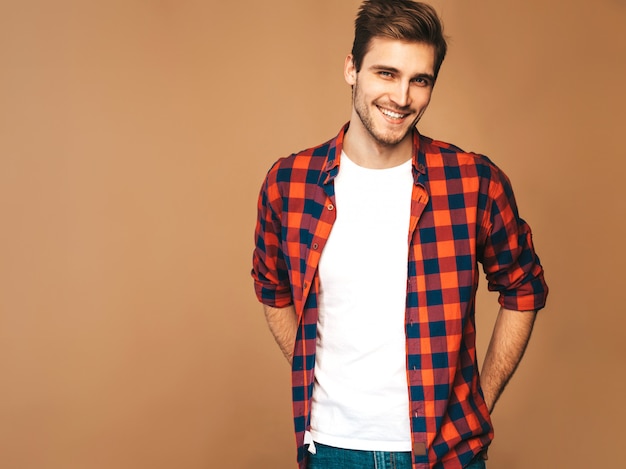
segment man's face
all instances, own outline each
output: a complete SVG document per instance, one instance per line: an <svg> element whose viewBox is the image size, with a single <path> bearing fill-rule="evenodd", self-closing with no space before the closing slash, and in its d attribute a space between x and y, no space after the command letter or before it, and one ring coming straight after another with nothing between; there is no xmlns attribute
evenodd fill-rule
<svg viewBox="0 0 626 469"><path fill-rule="evenodd" d="M353 110L351 122L351 129L356 125L364 128L375 143L385 146L393 146L410 137L410 133L428 106L434 83L434 66L435 54L433 46L422 43L402 41L378 37L373 37L370 46L363 59L361 70L357 73L351 55L346 60L344 74L346 81L353 86Z"/></svg>

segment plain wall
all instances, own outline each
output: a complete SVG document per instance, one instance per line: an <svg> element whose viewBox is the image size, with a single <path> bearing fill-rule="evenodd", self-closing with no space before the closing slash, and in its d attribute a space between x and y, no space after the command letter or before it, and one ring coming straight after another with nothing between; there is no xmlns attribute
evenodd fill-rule
<svg viewBox="0 0 626 469"><path fill-rule="evenodd" d="M343 61L350 48L357 1L283 0L229 2L122 0L82 2L0 1L0 467L5 469L270 468L295 468L288 367L265 325L249 276L257 193L265 173L275 159L331 138L350 115L350 92L342 77ZM495 410L496 438L490 452L490 469L615 467L623 462L626 383L625 248L624 150L626 61L626 4L619 0L576 1L437 1L451 44L430 107L419 127L422 133L489 156L512 178L522 216L530 223L551 290L547 309L541 312L526 357ZM478 303L479 351L483 355L497 310L496 297L481 290Z"/></svg>

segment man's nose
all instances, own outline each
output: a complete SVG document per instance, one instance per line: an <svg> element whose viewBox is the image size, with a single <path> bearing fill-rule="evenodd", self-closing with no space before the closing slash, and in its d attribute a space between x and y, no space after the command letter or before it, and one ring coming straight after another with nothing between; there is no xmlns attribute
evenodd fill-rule
<svg viewBox="0 0 626 469"><path fill-rule="evenodd" d="M411 101L410 98L410 84L407 82L398 81L395 85L392 96L391 97L394 103L401 107L405 107L409 105Z"/></svg>

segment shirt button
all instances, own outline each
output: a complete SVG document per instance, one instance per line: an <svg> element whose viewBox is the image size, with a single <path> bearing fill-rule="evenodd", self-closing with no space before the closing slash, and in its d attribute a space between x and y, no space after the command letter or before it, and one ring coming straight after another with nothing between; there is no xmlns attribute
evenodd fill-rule
<svg viewBox="0 0 626 469"><path fill-rule="evenodd" d="M425 168L423 164L421 163L418 164L418 169L420 172L424 172Z"/></svg>
<svg viewBox="0 0 626 469"><path fill-rule="evenodd" d="M312 246L313 249L316 250L318 249L318 243L314 243Z"/></svg>
<svg viewBox="0 0 626 469"><path fill-rule="evenodd" d="M327 207L328 210L330 211L334 210L334 206L333 204L329 204Z"/></svg>

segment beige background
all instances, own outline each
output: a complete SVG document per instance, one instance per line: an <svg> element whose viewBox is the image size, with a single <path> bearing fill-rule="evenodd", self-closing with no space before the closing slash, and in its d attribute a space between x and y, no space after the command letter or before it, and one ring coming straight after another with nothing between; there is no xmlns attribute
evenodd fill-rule
<svg viewBox="0 0 626 469"><path fill-rule="evenodd" d="M267 330L249 278L257 190L266 171L276 158L331 138L349 116L350 98L340 70L352 40L352 24L358 1L305 0L223 1L124 0L60 2L1 0L0 13L0 467L5 469L292 468L295 451L291 432L289 371ZM624 269L625 263L624 131L626 122L626 2L618 0L439 1L433 2L443 16L451 47L430 107L420 127L423 133L489 155L511 176L523 216L530 222L551 289L548 308L542 313L525 360L495 411L496 439L490 454L490 469L622 467L626 416ZM497 308L493 295L482 292L479 298L479 353L483 354Z"/></svg>

